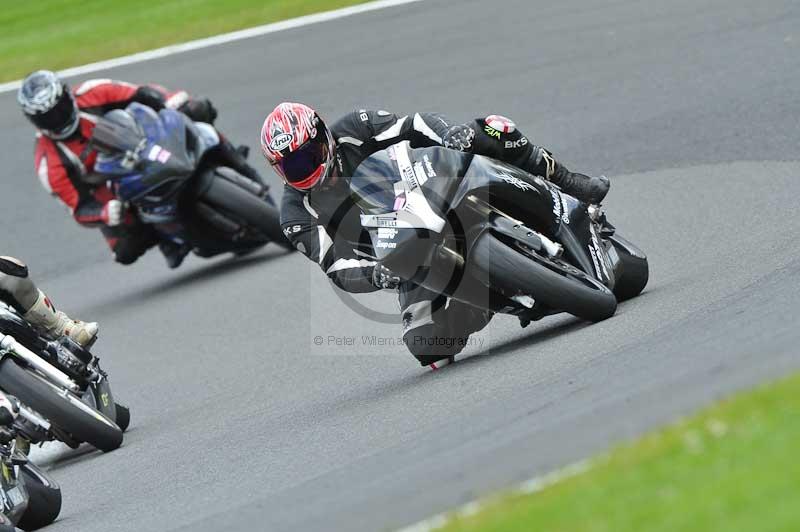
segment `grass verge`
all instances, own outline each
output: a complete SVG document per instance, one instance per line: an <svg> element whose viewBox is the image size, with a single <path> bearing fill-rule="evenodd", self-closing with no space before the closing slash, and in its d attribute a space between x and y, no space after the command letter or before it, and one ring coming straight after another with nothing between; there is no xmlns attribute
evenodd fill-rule
<svg viewBox="0 0 800 532"><path fill-rule="evenodd" d="M276 21L361 3L367 0L165 0L158 2L150 0L37 0L25 2L2 2L0 24L3 34L0 40L0 81L19 79L31 71L42 68L56 70Z"/></svg>
<svg viewBox="0 0 800 532"><path fill-rule="evenodd" d="M464 517L454 516L442 530L449 532L461 531L626 532L659 531L667 532L688 531L763 532L800 530L800 461L797 454L800 441L800 374L779 382L737 395L676 424L645 436L638 441L621 446L594 461L588 471L557 483L534 494L514 494L498 497L476 514Z"/></svg>

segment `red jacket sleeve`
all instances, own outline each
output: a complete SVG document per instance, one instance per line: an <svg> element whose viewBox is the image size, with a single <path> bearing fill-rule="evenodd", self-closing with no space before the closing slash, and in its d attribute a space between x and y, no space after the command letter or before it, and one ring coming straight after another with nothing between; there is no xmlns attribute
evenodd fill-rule
<svg viewBox="0 0 800 532"><path fill-rule="evenodd" d="M79 108L87 110L95 108L104 108L123 107L129 103L138 89L138 86L130 83L105 79L91 79L83 82L74 89L74 94Z"/></svg>
<svg viewBox="0 0 800 532"><path fill-rule="evenodd" d="M41 184L47 191L56 196L67 206L76 221L82 225L93 227L103 223L102 214L103 203L96 198L105 194L82 193L75 186L61 160L56 147L52 141L40 135L36 141L34 160L35 170ZM113 197L110 192L104 195L109 199Z"/></svg>
<svg viewBox="0 0 800 532"><path fill-rule="evenodd" d="M106 79L91 79L83 82L74 89L77 104L80 109L90 112L104 113L112 109L123 108L136 99L136 94L141 86L131 83ZM184 104L190 98L187 92L182 90L176 91L171 91L164 87L154 84L146 85L163 95L166 107L177 108Z"/></svg>

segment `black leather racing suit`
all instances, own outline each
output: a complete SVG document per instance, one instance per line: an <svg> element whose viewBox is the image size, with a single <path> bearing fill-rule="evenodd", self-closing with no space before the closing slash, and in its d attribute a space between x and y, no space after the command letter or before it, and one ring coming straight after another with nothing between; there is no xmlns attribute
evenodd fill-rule
<svg viewBox="0 0 800 532"><path fill-rule="evenodd" d="M442 115L429 113L400 116L384 111L357 110L348 114L329 127L337 146L336 156L337 174L342 182L331 188L304 193L285 185L281 209L281 222L284 233L297 249L319 265L333 283L347 292L360 293L377 291L371 280L375 261L357 253L352 242L369 247L370 237L361 227L358 208L349 198L348 178L362 161L372 154L401 141L409 141L412 148L442 145L442 137L451 126ZM404 343L423 366L456 354L466 347L470 335L486 326L491 318L491 314L453 300L409 282L402 282L399 288ZM469 125L475 132L467 151L492 157L517 166L535 175L551 178L558 172L569 172L544 149L534 145L508 121L503 132L488 126L488 119L478 119Z"/></svg>

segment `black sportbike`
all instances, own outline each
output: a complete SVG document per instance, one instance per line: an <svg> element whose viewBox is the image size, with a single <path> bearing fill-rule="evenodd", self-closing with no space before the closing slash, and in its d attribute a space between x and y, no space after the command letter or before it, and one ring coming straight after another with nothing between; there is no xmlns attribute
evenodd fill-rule
<svg viewBox="0 0 800 532"><path fill-rule="evenodd" d="M375 258L402 278L483 309L518 316L524 324L555 313L566 312L590 321L604 320L615 313L617 302L639 295L648 281L648 261L643 252L616 232L599 207L578 201L550 182L493 159L437 147L412 150L405 141L368 157L355 172L351 180L351 196L361 210L361 224L369 233Z"/></svg>
<svg viewBox="0 0 800 532"><path fill-rule="evenodd" d="M100 367L98 357L66 336L52 341L44 337L10 306L0 303L0 389L18 398L22 403L18 426L19 432L32 444L57 439L74 448L84 441L105 452L114 450L122 444L123 434L131 420L128 408L115 402L107 375Z"/></svg>
<svg viewBox="0 0 800 532"><path fill-rule="evenodd" d="M124 111L112 111L99 121L90 141L100 152L92 179L106 179L119 199L128 204L141 222L152 226L161 240L191 248L196 255L208 257L228 252L240 254L249 252L272 241L288 249L293 249L281 231L278 211L266 186L241 175L226 164L220 135L212 125L192 121L178 111L165 109L158 113L143 105L132 103Z"/></svg>

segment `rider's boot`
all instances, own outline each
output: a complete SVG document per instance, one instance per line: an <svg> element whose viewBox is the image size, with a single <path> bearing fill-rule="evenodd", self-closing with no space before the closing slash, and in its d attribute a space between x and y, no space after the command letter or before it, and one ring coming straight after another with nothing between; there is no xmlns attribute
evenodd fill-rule
<svg viewBox="0 0 800 532"><path fill-rule="evenodd" d="M600 204L608 193L610 188L610 181L606 176L590 177L583 174L568 171L563 166L559 166L550 178L551 181L563 189L566 193L571 195L582 201L591 204Z"/></svg>
<svg viewBox="0 0 800 532"><path fill-rule="evenodd" d="M174 269L180 266L185 258L191 250L190 246L186 244L178 244L168 241L163 241L159 243L159 249L165 257L167 264L170 269Z"/></svg>
<svg viewBox="0 0 800 532"><path fill-rule="evenodd" d="M24 314L24 318L53 340L63 336L67 336L82 346L86 346L94 340L98 332L99 327L96 322L85 322L73 319L61 311L57 311L44 293L40 289L38 298L32 307Z"/></svg>

